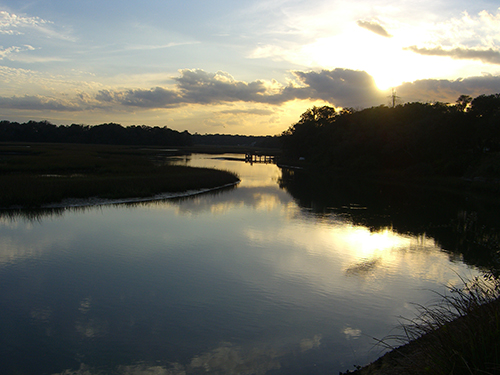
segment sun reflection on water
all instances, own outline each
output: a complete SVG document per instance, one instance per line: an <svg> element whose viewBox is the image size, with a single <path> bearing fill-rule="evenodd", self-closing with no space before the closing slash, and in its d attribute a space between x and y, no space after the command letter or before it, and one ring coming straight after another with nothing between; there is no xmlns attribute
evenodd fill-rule
<svg viewBox="0 0 500 375"><path fill-rule="evenodd" d="M407 247L412 243L412 238L408 236L404 236L397 234L388 228L375 232L370 231L367 227L351 227L349 226L344 229L344 235L345 241L349 242L353 251L352 254L361 259L370 259L376 256L380 256L380 253L392 249ZM338 236L338 232L334 235Z"/></svg>

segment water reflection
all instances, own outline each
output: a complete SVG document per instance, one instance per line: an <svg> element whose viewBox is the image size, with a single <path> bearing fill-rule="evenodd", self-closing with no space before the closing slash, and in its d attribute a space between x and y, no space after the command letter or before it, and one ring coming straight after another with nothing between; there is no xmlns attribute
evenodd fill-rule
<svg viewBox="0 0 500 375"><path fill-rule="evenodd" d="M193 155L188 162L196 166L215 166L235 171L242 177L241 184L232 189L187 198L138 203L41 211L40 215L5 214L0 222L0 320L4 323L2 330L0 372L34 374L195 374L205 372L222 374L337 373L374 359L381 353L373 349L372 337L385 337L397 323L397 316L413 316L414 306L409 302L427 304L437 287L459 284L461 275L478 274L477 270L462 263L459 253L440 249L442 237L433 235L450 217L437 214L431 226L421 218L408 218L410 211L400 212L410 205L397 206L393 196L389 207L379 201L381 191L347 195L338 194L331 187L311 186L297 175L294 181L274 165L249 165L238 161ZM455 232L476 227L482 215L473 216L466 210Z"/></svg>
<svg viewBox="0 0 500 375"><path fill-rule="evenodd" d="M435 191L348 179L341 180L333 178L284 169L279 181L280 186L295 198L300 207L320 217L327 217L333 214L343 217L355 225L367 228L373 232L386 231L390 227L390 231L399 235L421 236L434 239L436 245L449 254L451 261L464 261L472 265L478 265L490 270L499 269L500 229L500 203L496 197Z"/></svg>
<svg viewBox="0 0 500 375"><path fill-rule="evenodd" d="M187 365L179 363L170 363L167 365L160 365L156 364L150 365L144 363L131 365L122 365L113 370L113 373L123 375L180 375L206 373L223 374L251 374L262 375L267 373L272 370L277 370L281 368L280 358L285 355L270 348L263 347L259 348L245 349L227 342L209 351L193 357ZM101 374L100 369L95 369L88 365L82 364L78 370L67 369L56 375L94 375ZM319 345L320 338L316 336L312 339L304 339L300 344L301 351L305 352L313 349Z"/></svg>
<svg viewBox="0 0 500 375"><path fill-rule="evenodd" d="M231 194L223 194L215 201L209 197L204 196L200 196L185 200L179 201L178 210L178 214L188 214L195 215L205 212L209 212L215 214L222 214L239 207L246 207L258 210L272 210L282 205L287 205L294 200L290 195L283 191L278 190L274 187L267 186L261 187L256 187L240 186ZM161 203L159 203L158 208L161 209Z"/></svg>
<svg viewBox="0 0 500 375"><path fill-rule="evenodd" d="M372 272L380 263L381 262L380 258L375 258L377 259L367 260L363 260L360 262L352 265L347 268L345 272L348 275L360 276L364 276Z"/></svg>
<svg viewBox="0 0 500 375"><path fill-rule="evenodd" d="M180 363L170 363L166 365L140 363L132 365L121 365L112 370L114 374L127 375L180 375L206 373L223 374L249 374L264 375L270 371L282 369L282 361L288 356L293 355L292 351L288 353L280 352L270 347L265 346L250 348L244 348L225 341L217 347L211 350L193 357L186 366ZM102 374L102 371L85 364L81 364L78 370L67 369L54 375L93 375ZM319 348L321 344L321 335L316 335L311 338L305 338L298 344L298 350L303 353ZM346 336L353 337L359 336L355 330L346 327L345 332Z"/></svg>

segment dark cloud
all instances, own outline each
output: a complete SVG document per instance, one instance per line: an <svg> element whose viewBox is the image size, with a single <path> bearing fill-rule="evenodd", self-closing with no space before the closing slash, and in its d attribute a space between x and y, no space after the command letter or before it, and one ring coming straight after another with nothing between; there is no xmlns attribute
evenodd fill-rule
<svg viewBox="0 0 500 375"><path fill-rule="evenodd" d="M199 69L195 70L190 70L186 69L181 71L181 75L172 79L177 83L175 89L167 89L159 87L152 89L142 89L119 91L102 90L96 96L96 100L109 103L118 103L126 106L130 106L146 108L166 108L186 104L214 104L224 102L235 102L239 101L250 102L265 102L266 93L266 89L263 81L256 81L249 83L241 81L237 81L226 72L209 73Z"/></svg>
<svg viewBox="0 0 500 375"><path fill-rule="evenodd" d="M26 95L21 97L16 96L8 98L4 97L0 97L0 108L10 109L25 110L39 110L62 111L78 111L82 109L79 106L62 100L40 96L30 96Z"/></svg>
<svg viewBox="0 0 500 375"><path fill-rule="evenodd" d="M500 93L500 76L484 75L485 76L472 77L454 80L438 80L434 79L420 80L409 83L405 83L397 88L398 96L400 96L402 101L407 102L412 102L416 101L423 102L428 102L439 101L453 104L460 95L468 95L475 97L484 94L486 95Z"/></svg>
<svg viewBox="0 0 500 375"><path fill-rule="evenodd" d="M346 69L337 69L331 70L323 70L319 72L305 72L295 71L294 75L302 82L305 87L300 89L297 98L307 99L305 98L324 100L337 106L346 107L367 107L382 104L385 97L378 89L372 76L365 72Z"/></svg>
<svg viewBox="0 0 500 375"><path fill-rule="evenodd" d="M421 55L434 56L443 56L450 57L454 59L458 59L479 60L484 63L493 64L500 64L500 51L494 50L491 48L486 50L472 49L468 49L459 47L451 49L443 49L442 47L428 48L419 48L416 46L411 46L404 49L417 53Z"/></svg>
<svg viewBox="0 0 500 375"><path fill-rule="evenodd" d="M290 85L282 87L275 87L270 91L265 82L260 80L248 83L236 80L226 72L209 73L199 70L182 70L180 76L173 79L177 84L175 89L156 88L149 90L129 90L117 92L106 90L100 91L96 97L98 101L110 103L114 102L126 106L149 108L167 108L187 104L210 104L238 102L273 104L278 105L291 100L302 99L325 100L337 106L368 106L380 104L380 93L377 89L373 78L365 72L345 69L325 70L318 72L292 72L301 85Z"/></svg>
<svg viewBox="0 0 500 375"><path fill-rule="evenodd" d="M77 98L73 101L38 96L10 97L0 97L0 108L26 110L74 111L92 109L112 109L115 105L133 109L140 108L147 109L174 108L190 104L211 104L240 102L276 105L295 100L321 100L337 107L345 107L364 108L388 103L388 93L379 91L373 78L366 72L339 68L332 70L310 71L293 71L295 80L285 86L258 80L249 83L236 80L226 72L209 73L202 70L183 70L179 76L173 79L176 84L171 88L162 88L118 90L102 90L92 97ZM453 102L462 94L473 96L500 92L500 76L481 76L454 80L420 80L410 83L404 83L396 89L403 102L419 101L424 102L434 101ZM245 110L248 114L263 115L271 114L267 109L255 108ZM233 111L229 110L220 113L238 113L240 107Z"/></svg>
<svg viewBox="0 0 500 375"><path fill-rule="evenodd" d="M358 22L357 20L357 25L370 31L376 34L381 36L389 38L393 36L387 32L384 27L381 26L378 22L372 21L365 21L359 20Z"/></svg>
<svg viewBox="0 0 500 375"><path fill-rule="evenodd" d="M159 87L151 89L141 89L121 91L100 90L96 96L96 100L107 103L119 103L126 106L130 106L146 108L165 108L174 106L184 102L177 92Z"/></svg>
<svg viewBox="0 0 500 375"><path fill-rule="evenodd" d="M235 115L246 114L262 116L268 116L274 114L274 111L266 109L252 108L254 109L242 109L226 110L218 112L218 113L225 114L230 114Z"/></svg>
<svg viewBox="0 0 500 375"><path fill-rule="evenodd" d="M229 102L241 101L250 102L262 102L266 92L266 88L264 82L259 80L249 83L235 80L232 76L225 72L209 73L199 69L195 70L182 70L180 77L174 78L185 102L206 104L210 103Z"/></svg>

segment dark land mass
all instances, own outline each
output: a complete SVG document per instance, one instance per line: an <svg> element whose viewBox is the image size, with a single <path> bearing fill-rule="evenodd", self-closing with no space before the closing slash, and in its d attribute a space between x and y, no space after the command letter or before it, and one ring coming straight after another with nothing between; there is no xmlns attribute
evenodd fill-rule
<svg viewBox="0 0 500 375"><path fill-rule="evenodd" d="M150 197L160 194L214 188L237 183L240 179L234 173L219 170L168 165L167 157L179 151L165 148L106 145L24 143L1 143L0 148L0 184L2 191L0 198L0 207L7 208L17 207L32 208L57 203L69 198L83 199L90 198L115 199Z"/></svg>
<svg viewBox="0 0 500 375"><path fill-rule="evenodd" d="M458 179L471 182L500 183L500 94L474 98L461 96L455 105L440 103L408 103L391 108L382 106L359 110L345 108L340 111L328 106L312 108L303 113L299 121L282 134L283 162L291 164L300 163L325 170L331 175L350 176L362 176L399 181L453 181Z"/></svg>
<svg viewBox="0 0 500 375"><path fill-rule="evenodd" d="M114 123L106 123L92 126L79 124L63 125L56 125L46 121L30 121L23 123L0 121L0 142L30 142L53 143L99 144L118 145L152 146L173 147L185 147L194 146L203 148L216 147L227 147L246 148L250 147L267 148L280 148L280 136L261 136L214 134L191 134L187 131L180 132L166 127L140 125L124 126Z"/></svg>

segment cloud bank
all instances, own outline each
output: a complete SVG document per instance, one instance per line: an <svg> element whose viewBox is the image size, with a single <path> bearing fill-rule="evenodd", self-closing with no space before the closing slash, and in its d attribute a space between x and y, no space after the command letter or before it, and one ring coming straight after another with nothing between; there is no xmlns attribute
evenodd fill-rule
<svg viewBox="0 0 500 375"><path fill-rule="evenodd" d="M484 63L489 64L500 64L500 51L496 50L492 48L486 49L471 49L463 48L459 47L450 49L443 49L442 47L428 48L419 48L416 46L411 46L403 49L414 52L421 55L432 56L445 56L450 57L454 59L463 59L478 60Z"/></svg>
<svg viewBox="0 0 500 375"><path fill-rule="evenodd" d="M209 73L199 69L191 70L181 70L181 75L172 79L176 83L175 88L170 89L159 87L148 89L125 90L121 91L102 90L95 96L98 101L136 107L149 108L170 108L188 104L214 104L236 102L258 103L278 105L297 99L324 100L343 107L348 106L365 106L376 105L380 99L380 93L377 89L373 78L365 72L346 69L323 70L319 72L308 72L296 71L292 72L294 79L287 85L281 85L275 81L269 82L258 80L251 82L238 81L226 72Z"/></svg>
<svg viewBox="0 0 500 375"><path fill-rule="evenodd" d="M365 108L373 106L389 104L388 93L378 89L372 76L363 71L336 68L332 70L310 71L293 71L289 82L285 86L276 81L257 80L250 82L238 80L226 72L210 73L200 69L185 69L180 71L180 75L172 78L173 85L165 87L130 89L102 89L92 93L80 93L70 100L66 94L60 98L53 96L31 95L7 97L0 97L0 108L19 110L70 112L90 110L125 111L172 109L190 105L206 106L229 105L233 103L245 103L254 107L251 110L247 108L225 109L225 112L237 113L246 111L269 114L269 106L280 106L295 100L324 101L336 107L344 107ZM484 76L453 80L444 80L428 79L405 83L396 88L403 102L419 101L424 102L436 101L453 102L462 94L477 96L481 94L498 93L500 85L500 76L484 75ZM259 111L258 105L267 105Z"/></svg>
<svg viewBox="0 0 500 375"><path fill-rule="evenodd" d="M72 102L63 99L46 97L39 95L27 95L23 96L15 96L8 98L4 97L0 97L0 108L8 109L25 110L43 111L45 110L61 112L68 112L79 111L85 109Z"/></svg>
<svg viewBox="0 0 500 375"><path fill-rule="evenodd" d="M461 78L454 80L440 80L434 79L418 80L414 82L404 84L396 89L403 102L431 102L438 101L448 103L453 103L462 94L474 97L484 94L492 94L500 92L500 76L485 75L478 77Z"/></svg>

